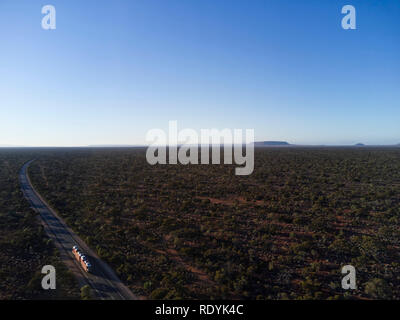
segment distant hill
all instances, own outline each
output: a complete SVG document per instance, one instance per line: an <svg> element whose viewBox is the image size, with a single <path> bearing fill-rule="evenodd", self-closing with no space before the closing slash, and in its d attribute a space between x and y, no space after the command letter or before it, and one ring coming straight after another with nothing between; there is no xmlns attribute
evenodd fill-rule
<svg viewBox="0 0 400 320"><path fill-rule="evenodd" d="M262 146L290 146L290 144L288 142L284 141L262 141L260 142L255 142L254 145L259 147Z"/></svg>
<svg viewBox="0 0 400 320"><path fill-rule="evenodd" d="M366 145L362 143L359 143L355 144L355 146L364 146Z"/></svg>

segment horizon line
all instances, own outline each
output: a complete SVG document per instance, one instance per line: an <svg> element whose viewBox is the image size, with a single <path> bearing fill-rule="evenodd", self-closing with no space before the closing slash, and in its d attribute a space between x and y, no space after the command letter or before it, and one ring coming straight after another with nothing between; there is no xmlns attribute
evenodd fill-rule
<svg viewBox="0 0 400 320"><path fill-rule="evenodd" d="M66 146L54 145L35 145L31 146L27 145L0 145L0 149L15 148L13 149L22 148L130 148L149 147L152 145L144 144L98 144L94 145L70 145ZM254 144L255 147L318 147L379 147L379 146L383 147L400 146L400 143L396 144L362 144L358 143L352 144L292 144L290 143L278 145L270 144L260 145L260 143L271 142L278 142L276 141L255 141ZM224 146L226 143L221 143L219 144L191 144L186 146L198 146L207 145L211 146L215 145ZM167 144L166 147L179 147L185 144L171 145ZM160 146L153 145L153 147L162 147L165 145L158 145ZM228 143L226 145L232 145L234 144ZM286 141L277 141L283 143Z"/></svg>

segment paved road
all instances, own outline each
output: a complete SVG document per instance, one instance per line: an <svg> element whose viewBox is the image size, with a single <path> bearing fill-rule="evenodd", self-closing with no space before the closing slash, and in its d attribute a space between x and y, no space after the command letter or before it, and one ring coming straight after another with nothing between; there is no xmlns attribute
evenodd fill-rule
<svg viewBox="0 0 400 320"><path fill-rule="evenodd" d="M28 167L35 160L31 160L24 165L21 169L19 175L22 190L31 207L39 213L46 232L60 251L60 256L62 260L76 277L81 286L88 284L91 287L96 299L115 300L130 300L138 298L121 281L110 267L103 261L73 232L57 214L34 189L30 181L27 171ZM72 254L71 250L74 245L78 245L91 262L94 268L93 273L86 273L81 267Z"/></svg>

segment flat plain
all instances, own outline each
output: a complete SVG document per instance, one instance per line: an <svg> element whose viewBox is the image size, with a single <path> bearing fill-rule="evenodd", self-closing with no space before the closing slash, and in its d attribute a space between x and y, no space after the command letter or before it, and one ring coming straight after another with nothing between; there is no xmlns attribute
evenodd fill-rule
<svg viewBox="0 0 400 320"><path fill-rule="evenodd" d="M136 294L143 298L166 299L202 299L206 298L259 299L400 299L399 235L400 201L400 148L378 147L277 148L256 148L254 173L249 176L235 176L233 165L149 165L146 161L144 148L94 148L34 150L24 158L36 158L29 171L32 182L40 193L63 218L68 225L103 259L112 266L120 278ZM350 264L357 270L357 290L343 290L341 268Z"/></svg>

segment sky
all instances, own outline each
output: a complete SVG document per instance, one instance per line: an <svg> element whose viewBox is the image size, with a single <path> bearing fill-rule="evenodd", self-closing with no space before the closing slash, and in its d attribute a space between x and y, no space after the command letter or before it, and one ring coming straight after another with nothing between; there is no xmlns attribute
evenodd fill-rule
<svg viewBox="0 0 400 320"><path fill-rule="evenodd" d="M177 120L179 129L192 128L196 130L212 128L254 129L256 140L282 140L297 144L400 144L400 0L250 0L115 0L111 1L45 0L0 0L0 145L35 146L78 146L108 144L144 144L147 132L154 128L167 129L169 120ZM56 30L44 30L41 26L43 6L49 4L56 8ZM356 8L356 30L344 30L341 25L343 6L349 4Z"/></svg>

